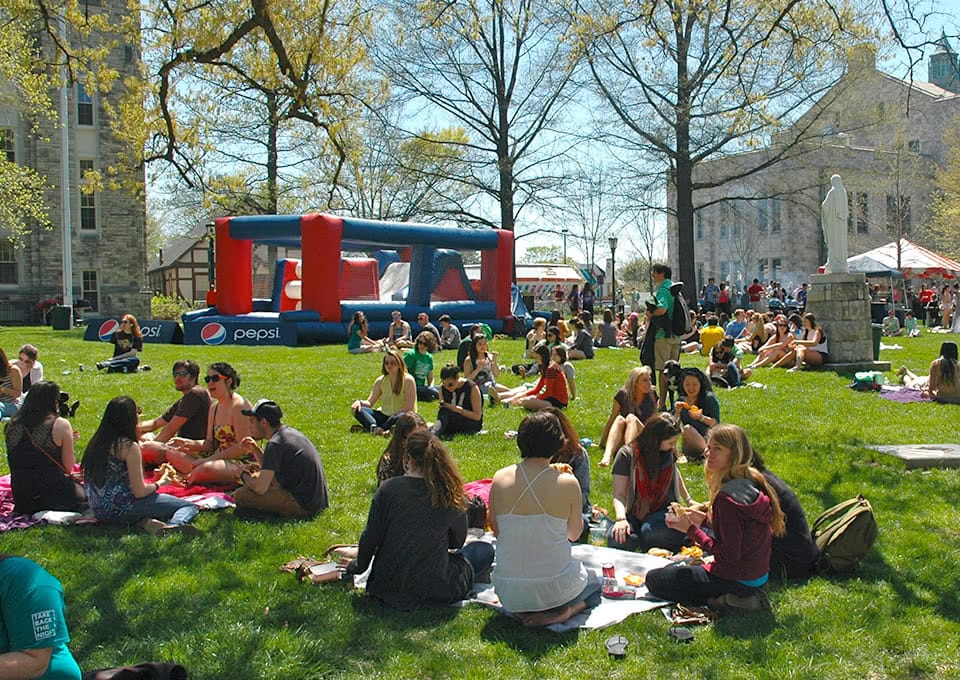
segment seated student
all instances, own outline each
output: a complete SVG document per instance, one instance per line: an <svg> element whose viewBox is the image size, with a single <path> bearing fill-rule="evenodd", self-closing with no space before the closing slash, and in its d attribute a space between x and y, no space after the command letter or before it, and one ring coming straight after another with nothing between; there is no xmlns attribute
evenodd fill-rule
<svg viewBox="0 0 960 680"><path fill-rule="evenodd" d="M695 353L700 351L700 339L701 325L695 310L690 310L689 312L691 331L681 338L681 352L686 353Z"/></svg>
<svg viewBox="0 0 960 680"><path fill-rule="evenodd" d="M785 519L776 492L759 471L751 467L752 451L745 433L737 425L718 425L711 431L704 468L709 498L710 513L688 507L682 515L667 514L667 525L683 533L715 557L712 563L694 566L678 563L648 572L645 585L652 596L690 606L709 606L715 610L727 607L745 610L771 609L763 587L769 578L772 537L785 535ZM713 531L712 537L702 530L709 526Z"/></svg>
<svg viewBox="0 0 960 680"><path fill-rule="evenodd" d="M490 395L491 400L497 400L497 394L509 390L506 386L500 384L496 381L500 374L500 367L498 361L498 353L488 351L489 341L484 334L480 333L473 336L473 341L467 356L464 361L463 372L465 377L475 382L483 395Z"/></svg>
<svg viewBox="0 0 960 680"><path fill-rule="evenodd" d="M486 577L493 563L494 549L490 542L476 541L463 545L467 535L466 499L460 474L456 464L441 442L426 430L417 430L408 437L404 457L404 475L386 480L377 490L370 507L366 525L360 537L358 557L347 565L346 574L361 574L374 562L366 587L366 595L391 607L404 610L455 603L466 598L473 588L474 581Z"/></svg>
<svg viewBox="0 0 960 680"><path fill-rule="evenodd" d="M407 321L403 320L400 310L393 310L391 313L392 320L388 328L387 336L384 341L389 347L400 348L409 348L413 346L411 327Z"/></svg>
<svg viewBox="0 0 960 680"><path fill-rule="evenodd" d="M828 353L828 342L824 331L817 323L815 317L812 313L808 312L803 315L802 322L803 328L800 336L792 342L793 351L780 360L777 365L792 361L794 365L788 370L796 371L808 366L821 366L827 361Z"/></svg>
<svg viewBox="0 0 960 680"><path fill-rule="evenodd" d="M483 334L482 327L479 323L472 325L467 334L460 343L457 352L457 358L456 365L463 370L465 361L470 351L473 346L474 338L477 334Z"/></svg>
<svg viewBox="0 0 960 680"><path fill-rule="evenodd" d="M84 481L90 506L98 520L111 521L119 520L130 521L141 520L140 526L149 533L157 534L178 531L195 534L199 531L189 524L198 513L198 509L193 503L170 495L157 493L159 488L170 481L166 473L154 483L146 484L143 478L143 467L137 437L137 406L130 397L120 396L112 399L107 405L100 425L85 449L83 460Z"/></svg>
<svg viewBox="0 0 960 680"><path fill-rule="evenodd" d="M33 385L20 409L6 426L5 437L15 512L30 515L43 510L80 511L86 500L82 486L70 476L75 463L73 429L70 423L58 415L59 386L53 382L42 381Z"/></svg>
<svg viewBox="0 0 960 680"><path fill-rule="evenodd" d="M625 445L617 452L612 469L613 489L613 507L616 521L608 533L608 546L633 551L658 547L676 551L685 543L684 535L666 525L665 518L670 503L683 499L689 503L690 497L676 462L676 446L681 434L681 425L670 413L660 412L648 419L638 437Z"/></svg>
<svg viewBox="0 0 960 680"><path fill-rule="evenodd" d="M179 360L173 364L173 377L174 387L182 396L161 416L151 420L141 421L138 426L138 432L141 437L141 452L145 463L151 466L165 461L166 443L175 436L191 439L200 440L205 437L207 430L207 421L211 403L210 394L207 389L197 384L200 370L199 364L191 360ZM156 435L151 434L159 429Z"/></svg>
<svg viewBox="0 0 960 680"><path fill-rule="evenodd" d="M939 356L931 363L928 376L919 377L904 366L898 372L902 383L915 389L920 389L938 402L960 404L960 364L958 364L958 349L956 343L949 341L942 343Z"/></svg>
<svg viewBox="0 0 960 680"><path fill-rule="evenodd" d="M525 347L524 358L534 358L533 350L537 344L546 338L546 319L539 317L534 319L533 326L531 330L526 334L525 341L526 339Z"/></svg>
<svg viewBox="0 0 960 680"><path fill-rule="evenodd" d="M453 364L447 364L441 371L441 386L439 408L436 422L431 429L434 434L448 436L460 433L477 433L482 429L483 419L483 399L479 389L475 382L461 377L459 368Z"/></svg>
<svg viewBox="0 0 960 680"><path fill-rule="evenodd" d="M240 385L240 374L226 362L216 362L208 367L204 380L211 397L211 405L207 420L207 428L204 439L198 440L179 436L170 439L165 454L166 458L178 471L188 474L187 481L192 483L233 484L236 477L236 466L241 465L247 456L240 442L249 435L249 420L241 411L250 408L250 403L235 391Z"/></svg>
<svg viewBox="0 0 960 680"><path fill-rule="evenodd" d="M429 402L439 398L439 391L434 384L434 362L432 354L436 351L436 338L428 331L424 331L416 336L415 346L404 353L403 358L408 374L412 375L415 382L418 402Z"/></svg>
<svg viewBox="0 0 960 680"><path fill-rule="evenodd" d="M568 395L570 400L576 399L576 371L575 367L571 361L569 361L566 347L560 343L551 348L551 361L560 366L563 371L567 381Z"/></svg>
<svg viewBox="0 0 960 680"><path fill-rule="evenodd" d="M22 375L20 369L8 360L4 351L0 348L0 417L9 418L16 413L22 392Z"/></svg>
<svg viewBox="0 0 960 680"><path fill-rule="evenodd" d="M559 358L557 353L548 349L546 345L539 345L536 351L540 362L541 378L535 386L528 390L522 386L498 395L497 400L503 399L516 406L521 406L529 410L539 410L552 406L565 409L569 401L568 387L565 374L561 366L556 362Z"/></svg>
<svg viewBox="0 0 960 680"><path fill-rule="evenodd" d="M586 448L580 443L580 439L571 421L563 411L554 407L550 407L544 410L551 413L557 417L563 431L565 440L563 448L551 457L550 464L564 464L569 465L580 486L582 499L581 510L585 528L592 519L592 505L590 500L591 480L590 460Z"/></svg>
<svg viewBox="0 0 960 680"><path fill-rule="evenodd" d="M734 338L736 341L746 329L747 321L745 309L737 308L735 312L734 318L727 323L724 328L724 333Z"/></svg>
<svg viewBox="0 0 960 680"><path fill-rule="evenodd" d="M433 336L435 341L431 352L436 352L440 348L441 338L440 332L433 323L430 322L429 315L425 312L420 312L417 317L418 325L417 333L414 337L418 337L420 333L428 332Z"/></svg>
<svg viewBox="0 0 960 680"><path fill-rule="evenodd" d="M70 640L66 619L63 587L59 581L33 561L22 557L0 555L0 678L47 678L61 680L81 680L81 670L67 647Z"/></svg>
<svg viewBox="0 0 960 680"><path fill-rule="evenodd" d="M766 342L757 350L757 357L748 367L754 369L764 366L775 364L791 351L795 336L790 332L788 320L782 315L777 315L773 324L773 330L767 328L768 333Z"/></svg>
<svg viewBox="0 0 960 680"><path fill-rule="evenodd" d="M751 312L745 328L741 334L737 339L738 346L745 354L747 352L756 354L759 350L767 341L768 331L767 326L763 317L759 312Z"/></svg>
<svg viewBox="0 0 960 680"><path fill-rule="evenodd" d="M444 314L439 317L441 325L440 347L443 349L457 349L461 342L461 335L458 327L453 323L451 318L448 314Z"/></svg>
<svg viewBox="0 0 960 680"><path fill-rule="evenodd" d="M909 337L920 337L920 331L917 320L912 312L909 311L904 313L904 324L903 329L905 334Z"/></svg>
<svg viewBox="0 0 960 680"><path fill-rule="evenodd" d="M375 380L367 400L355 400L351 406L353 414L359 424L359 428L375 434L382 434L392 428L401 413L417 411L416 385L413 377L407 373L404 361L396 350L389 350L384 356L381 368L381 375ZM375 410L373 406L381 401L381 410Z"/></svg>
<svg viewBox="0 0 960 680"><path fill-rule="evenodd" d="M598 466L605 467L609 466L616 452L623 446L635 440L642 430L643 424L656 412L657 396L653 388L652 369L648 366L632 368L623 386L614 396L612 409L604 428L599 445L604 451L602 458Z"/></svg>
<svg viewBox="0 0 960 680"><path fill-rule="evenodd" d="M892 307L882 321L882 334L887 337L894 336L899 336L904 334L904 332L900 325L900 322L896 315L895 311Z"/></svg>
<svg viewBox="0 0 960 680"><path fill-rule="evenodd" d="M106 369L110 372L118 372L129 373L137 371L140 363L138 352L143 351L143 336L136 318L130 314L126 314L121 318L119 329L112 334L110 341L114 347L112 359L96 363L97 369Z"/></svg>
<svg viewBox="0 0 960 680"><path fill-rule="evenodd" d="M806 516L797 496L786 483L766 467L763 458L753 449L751 466L762 474L769 486L776 492L785 520L785 533L781 536L774 535L772 541L769 572L772 576L787 579L801 579L812 575L820 552L813 540Z"/></svg>
<svg viewBox="0 0 960 680"><path fill-rule="evenodd" d="M519 426L516 440L521 454L521 463L500 469L494 476L489 498L489 521L497 541L497 564L493 577L496 591L505 610L518 618L525 626L538 627L561 622L600 603L600 583L590 579L581 562L572 557L570 542L581 537L583 526L581 489L575 476L552 469L550 462L564 447L566 442L562 426L554 412L543 411L526 416Z"/></svg>
<svg viewBox="0 0 960 680"><path fill-rule="evenodd" d="M18 355L18 359L9 362L19 369L22 377L21 385L22 393L20 399L21 403L32 385L44 380L43 366L38 359L38 350L33 344L25 344L20 349Z"/></svg>
<svg viewBox="0 0 960 680"><path fill-rule="evenodd" d="M708 374L713 384L728 388L736 387L740 385L742 375L741 371L740 360L742 353L737 347L733 337L727 335L721 342L712 348L708 365Z"/></svg>
<svg viewBox="0 0 960 680"><path fill-rule="evenodd" d="M427 428L427 424L419 413L413 412L405 412L398 417L395 424L391 430L391 437L377 464L376 476L378 486L390 478L404 475L403 457L407 439L414 431Z"/></svg>
<svg viewBox="0 0 960 680"><path fill-rule="evenodd" d="M603 321L598 324L595 331L594 344L598 347L617 347L617 325L614 321L614 316L611 310L605 309L603 312Z"/></svg>
<svg viewBox="0 0 960 680"><path fill-rule="evenodd" d="M252 473L247 467L238 467L237 481L244 484L232 494L238 508L262 511L286 517L311 517L325 510L329 504L329 494L324 467L314 444L299 431L281 422L282 410L273 400L262 399L251 409L243 409L242 414L250 418L251 436L243 438L241 445L245 453L253 456L260 470ZM268 439L266 446L262 450L256 439Z"/></svg>
<svg viewBox="0 0 960 680"><path fill-rule="evenodd" d="M695 461L701 459L706 445L706 437L709 429L720 422L720 407L719 402L713 392L710 380L704 372L696 368L685 368L682 372L681 384L675 408L675 416L680 419L683 426L682 451L686 459Z"/></svg>
<svg viewBox="0 0 960 680"><path fill-rule="evenodd" d="M625 328L618 334L618 343L620 347L639 347L640 343L639 341L642 337L642 331L638 312L632 312L628 315Z"/></svg>
<svg viewBox="0 0 960 680"><path fill-rule="evenodd" d="M582 320L578 318L573 318L572 323L575 329L575 334L572 345L567 349L568 358L572 360L593 359L595 354L594 352L593 339Z"/></svg>
<svg viewBox="0 0 960 680"><path fill-rule="evenodd" d="M368 334L368 323L366 318L364 312L358 310L354 313L351 321L348 326L348 342L347 346L348 352L352 354L367 353L378 351L382 351L386 346L385 341L375 341L370 338Z"/></svg>
<svg viewBox="0 0 960 680"><path fill-rule="evenodd" d="M721 342L724 336L724 332L723 327L719 325L718 317L714 315L707 316L707 324L700 332L700 354L708 357L713 347Z"/></svg>

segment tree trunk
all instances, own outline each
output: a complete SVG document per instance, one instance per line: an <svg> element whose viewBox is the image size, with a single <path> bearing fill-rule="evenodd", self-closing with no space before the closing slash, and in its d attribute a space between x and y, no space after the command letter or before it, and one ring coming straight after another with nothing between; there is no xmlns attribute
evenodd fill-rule
<svg viewBox="0 0 960 680"><path fill-rule="evenodd" d="M678 94L676 110L675 137L676 135L675 175L677 234L677 258L679 271L674 273L674 279L685 282L684 294L693 309L696 298L696 289L694 255L694 219L692 179L693 167L690 156L690 87L687 70L687 49L689 44L682 35L678 35L679 52L677 59L677 72Z"/></svg>

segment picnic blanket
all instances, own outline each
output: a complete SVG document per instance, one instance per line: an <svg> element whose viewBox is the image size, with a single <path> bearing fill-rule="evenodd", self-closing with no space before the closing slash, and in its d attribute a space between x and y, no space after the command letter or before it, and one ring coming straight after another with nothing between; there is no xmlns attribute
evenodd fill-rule
<svg viewBox="0 0 960 680"><path fill-rule="evenodd" d="M899 385L882 385L880 392L880 396L885 399L896 402L901 403L931 402L932 398L921 390Z"/></svg>
<svg viewBox="0 0 960 680"><path fill-rule="evenodd" d="M639 586L635 600L601 598L601 604L590 610L582 612L564 622L548 626L549 631L564 632L579 629L601 629L621 622L631 615L667 606L669 602L650 597L644 586ZM573 557L580 560L586 568L591 579L599 582L601 577L601 565L612 562L620 579L629 573L644 574L650 570L668 565L670 560L646 554L584 544L574 544L572 548ZM476 603L504 613L504 609L492 584L475 584L475 597L454 604L457 608ZM370 570L354 577L354 587L364 589ZM496 545L496 539L489 533L483 539Z"/></svg>
<svg viewBox="0 0 960 680"><path fill-rule="evenodd" d="M481 498L486 506L489 507L489 496L492 483L492 478L483 479L464 483L464 490L467 496L477 496Z"/></svg>
<svg viewBox="0 0 960 680"><path fill-rule="evenodd" d="M0 476L0 533L16 529L24 529L44 524L92 524L98 522L94 518L76 513L46 511L36 513L32 516L15 513L10 475ZM232 496L225 492L223 487L211 487L196 485L186 487L174 484L160 487L159 492L171 494L189 501L202 510L214 510L235 507ZM74 470L79 470L78 465Z"/></svg>

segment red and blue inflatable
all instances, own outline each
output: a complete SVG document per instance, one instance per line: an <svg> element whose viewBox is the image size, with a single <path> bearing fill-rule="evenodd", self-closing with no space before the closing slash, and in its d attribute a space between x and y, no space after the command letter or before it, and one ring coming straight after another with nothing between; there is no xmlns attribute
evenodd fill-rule
<svg viewBox="0 0 960 680"><path fill-rule="evenodd" d="M347 326L355 311L365 311L373 338L385 335L392 310L399 309L412 322L420 311L426 311L434 322L446 312L459 324L487 323L494 332L509 331L513 320L512 295L513 232L503 230L451 228L420 224L366 220L320 214L297 216L248 216L219 218L216 222L216 288L208 297L209 308L183 314L185 344L276 344L293 346L346 341ZM254 242L301 249L302 259L278 261L272 300L253 299L252 256ZM469 282L463 267L461 251L481 251L481 279ZM343 252L368 254L361 258L343 258Z"/></svg>

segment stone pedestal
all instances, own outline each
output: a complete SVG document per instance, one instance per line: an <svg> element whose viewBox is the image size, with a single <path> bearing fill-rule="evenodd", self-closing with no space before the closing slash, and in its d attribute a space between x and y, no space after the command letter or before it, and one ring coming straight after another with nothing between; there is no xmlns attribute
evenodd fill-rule
<svg viewBox="0 0 960 680"><path fill-rule="evenodd" d="M864 274L855 273L811 275L806 310L814 314L819 325L823 328L828 340L829 369L845 371L870 370L889 370L890 362L875 362L873 358L873 341L870 299Z"/></svg>

